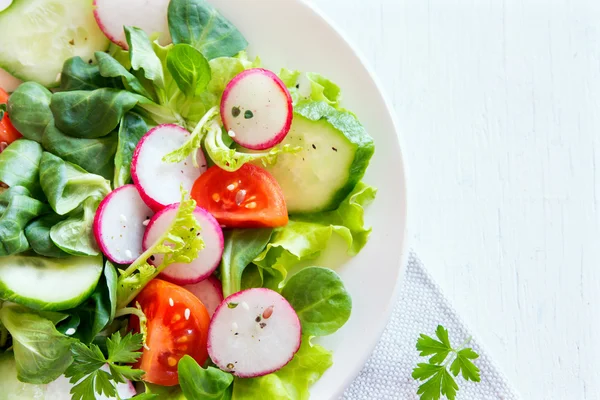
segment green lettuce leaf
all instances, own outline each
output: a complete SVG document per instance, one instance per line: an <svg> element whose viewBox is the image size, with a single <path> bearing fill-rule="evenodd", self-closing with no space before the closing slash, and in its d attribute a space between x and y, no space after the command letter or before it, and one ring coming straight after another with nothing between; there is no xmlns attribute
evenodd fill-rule
<svg viewBox="0 0 600 400"><path fill-rule="evenodd" d="M288 364L278 371L261 377L253 378L235 378L232 400L276 399L281 400L309 400L309 387L316 382L329 367L333 364L332 353L320 346L311 344L309 337L303 337L301 347L294 357Z"/></svg>
<svg viewBox="0 0 600 400"><path fill-rule="evenodd" d="M39 166L43 151L41 145L34 141L24 139L20 139L10 144L4 151L0 152L0 181L10 186L21 186L27 188L36 199L42 194L39 182Z"/></svg>
<svg viewBox="0 0 600 400"><path fill-rule="evenodd" d="M356 255L365 245L372 228L365 227L364 214L364 207L374 200L376 192L374 188L361 182L355 188L336 210L293 217L289 222L287 226L275 229L270 242L265 249L253 262L267 274L265 285L277 291L285 279L289 270L300 262L317 258L328 245L333 233L339 235L345 243L349 255Z"/></svg>
<svg viewBox="0 0 600 400"><path fill-rule="evenodd" d="M31 197L30 193L26 188L19 186L14 186L0 193L0 257L23 252L29 249L29 243L25 234L26 225L32 220L48 211L48 206Z"/></svg>
<svg viewBox="0 0 600 400"><path fill-rule="evenodd" d="M188 263L197 257L199 251L204 248L204 242L200 234L200 226L193 213L197 203L192 199L186 199L187 193L182 192L182 198L175 217L172 223L162 236L125 270L121 274L118 279L117 301L119 310L129 304L148 282L154 278L168 266L174 263ZM158 254L165 254L162 263L158 266L150 265L147 261L151 256Z"/></svg>
<svg viewBox="0 0 600 400"><path fill-rule="evenodd" d="M202 368L193 358L188 355L184 355L180 360L178 364L178 372L180 385L183 392L187 399L220 400L227 400L231 398L231 385L233 382L233 375L210 366L206 368Z"/></svg>
<svg viewBox="0 0 600 400"><path fill-rule="evenodd" d="M132 69L136 71L142 71L145 78L151 81L159 91L164 91L165 87L164 72L161 61L155 52L152 43L144 31L139 28L126 26L124 27L126 39L129 46L129 53ZM159 99L161 97L159 92Z"/></svg>
<svg viewBox="0 0 600 400"><path fill-rule="evenodd" d="M96 52L95 56L98 62L97 68L100 75L106 79L111 78L118 79L122 82L122 86L131 92L134 92L152 100L153 98L152 94L148 92L144 86L139 80L139 79L130 72L114 58L110 55L104 52ZM108 85L99 87L109 87Z"/></svg>
<svg viewBox="0 0 600 400"><path fill-rule="evenodd" d="M12 305L5 305L0 311L0 320L10 333L13 341L13 348L17 369L18 379L23 382L37 384L45 384L54 380L64 373L67 367L71 364L72 358L70 349L73 339L69 338L57 331L54 324L63 318L55 313L39 313L22 306ZM46 318L51 316L57 316L54 321Z"/></svg>
<svg viewBox="0 0 600 400"><path fill-rule="evenodd" d="M84 61L81 57L77 56L65 61L62 69L60 83L60 91L85 90L93 90L101 88L110 87L121 89L123 86L120 81L101 74L99 65L91 64L90 60Z"/></svg>
<svg viewBox="0 0 600 400"><path fill-rule="evenodd" d="M198 50L191 46L186 44L176 44L169 52L167 58L167 66L168 70L183 94L187 97L192 97L200 95L206 88L211 79L211 70L207 59Z"/></svg>
<svg viewBox="0 0 600 400"><path fill-rule="evenodd" d="M40 164L40 179L43 190L52 208L57 214L62 215L69 213L78 207L83 201L89 197L93 197L104 198L111 190L108 181L101 176L92 174L87 172L78 166L65 161L57 157L50 153L44 152Z"/></svg>
<svg viewBox="0 0 600 400"><path fill-rule="evenodd" d="M295 70L290 70L283 68L280 72L280 77L290 92L294 105L300 102L309 100L316 101L323 101L334 107L338 108L341 100L341 89L333 82L319 74L315 73L305 73Z"/></svg>

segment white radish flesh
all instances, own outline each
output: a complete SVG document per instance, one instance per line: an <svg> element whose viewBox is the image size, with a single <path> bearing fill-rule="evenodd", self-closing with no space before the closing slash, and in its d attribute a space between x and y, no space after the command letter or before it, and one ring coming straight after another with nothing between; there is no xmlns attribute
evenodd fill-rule
<svg viewBox="0 0 600 400"><path fill-rule="evenodd" d="M220 281L212 275L206 279L194 284L183 286L184 288L188 290L198 298L199 298L206 308L212 319L212 317L216 309L223 300L222 285Z"/></svg>
<svg viewBox="0 0 600 400"><path fill-rule="evenodd" d="M246 148L256 150L268 149L281 142L287 134L291 125L293 113L292 100L289 92L283 83L273 72L264 69L256 68L246 70L240 73L229 82L222 97L220 111L225 128L235 142Z"/></svg>
<svg viewBox="0 0 600 400"><path fill-rule="evenodd" d="M264 288L254 288L233 294L224 300L215 312L209 327L208 340L208 351L211 359L219 368L236 376L244 378L261 376L274 372L287 364L298 350L301 342L301 325L296 313L288 302L277 292Z"/></svg>
<svg viewBox="0 0 600 400"><path fill-rule="evenodd" d="M106 36L113 42L126 49L128 49L124 30L124 26L128 26L137 27L145 31L149 36L156 33L160 34L159 41L163 46L171 42L171 38L169 33L167 15L169 0L155 0L151 1L145 0L94 0L94 15L99 27Z"/></svg>
<svg viewBox="0 0 600 400"><path fill-rule="evenodd" d="M197 206L194 212L194 216L199 223L201 228L200 234L206 246L198 253L198 257L190 263L177 263L169 265L161 274L162 278L173 283L181 285L197 283L210 276L219 265L223 251L224 245L224 241L222 229L216 219L209 212ZM156 214L149 223L143 239L143 248L146 249L152 246L157 239L166 231L174 219L176 215L179 204L172 204ZM163 260L163 255L158 254L151 257L150 263L157 266L161 264Z"/></svg>
<svg viewBox="0 0 600 400"><path fill-rule="evenodd" d="M94 221L94 232L96 240L105 256L113 262L120 264L130 264L142 254L142 241L146 228L145 221L149 221L154 213L142 200L135 186L130 184L116 189L103 199L98 208Z"/></svg>
<svg viewBox="0 0 600 400"><path fill-rule="evenodd" d="M181 147L190 138L190 133L182 127L171 124L157 126L149 131L139 142L134 152L131 169L133 180L144 202L153 210L158 211L170 204L178 202L181 196L180 187L189 192L195 181L207 168L205 156L200 148L197 152L196 158L199 168L195 168L192 155L177 163L163 162L162 158L169 153Z"/></svg>

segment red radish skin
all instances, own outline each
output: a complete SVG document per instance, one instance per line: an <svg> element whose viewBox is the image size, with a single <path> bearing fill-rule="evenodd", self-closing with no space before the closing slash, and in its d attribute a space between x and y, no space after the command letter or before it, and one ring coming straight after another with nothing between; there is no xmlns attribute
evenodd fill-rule
<svg viewBox="0 0 600 400"><path fill-rule="evenodd" d="M246 70L235 76L228 84L225 89L221 100L220 111L224 126L236 143L248 149L257 150L262 150L270 148L281 142L290 130L293 116L292 98L284 83L271 71L259 68ZM252 117L246 118L246 112L251 112Z"/></svg>
<svg viewBox="0 0 600 400"><path fill-rule="evenodd" d="M124 26L133 26L141 28L150 36L155 33L160 33L159 41L162 46L171 43L171 39L168 28L167 11L170 0L155 0L151 1L145 0L94 0L94 16L99 27L109 40L127 50L128 46L124 31Z"/></svg>
<svg viewBox="0 0 600 400"><path fill-rule="evenodd" d="M119 264L130 264L142 254L142 239L146 230L145 221L149 221L154 213L142 200L135 186L130 184L116 189L103 199L99 205L94 218L93 229L96 241L104 255L112 262Z"/></svg>
<svg viewBox="0 0 600 400"><path fill-rule="evenodd" d="M207 211L197 206L193 212L201 227L201 234L205 244L205 248L200 251L197 258L188 264L184 263L180 263L172 264L160 273L160 277L165 280L180 285L185 285L197 283L209 277L216 269L219 266L224 246L224 239L222 229L216 219ZM176 214L179 203L175 203L164 208L156 214L150 221L143 237L142 246L144 251L153 245L156 240L163 234L165 229L169 226ZM163 259L163 255L155 255L148 261L154 265L160 265Z"/></svg>
<svg viewBox="0 0 600 400"><path fill-rule="evenodd" d="M219 368L241 378L248 378L266 375L282 368L292 359L299 348L301 343L301 325L296 313L289 303L278 293L272 290L264 288L252 288L231 295L220 304L212 318L208 333L208 352L211 359Z"/></svg>
<svg viewBox="0 0 600 400"><path fill-rule="evenodd" d="M204 154L200 148L196 156L199 168L194 167L192 156L179 163L170 163L162 161L163 156L181 147L190 138L190 133L182 127L172 124L164 124L154 128L144 135L138 143L133 155L131 169L132 178L144 202L156 212L171 204L178 202L181 196L180 187L189 192L197 178L207 170L207 164Z"/></svg>
<svg viewBox="0 0 600 400"><path fill-rule="evenodd" d="M223 300L222 286L221 282L215 276L209 276L209 277L195 284L187 285L182 287L188 290L201 300L212 318L213 315L216 309Z"/></svg>

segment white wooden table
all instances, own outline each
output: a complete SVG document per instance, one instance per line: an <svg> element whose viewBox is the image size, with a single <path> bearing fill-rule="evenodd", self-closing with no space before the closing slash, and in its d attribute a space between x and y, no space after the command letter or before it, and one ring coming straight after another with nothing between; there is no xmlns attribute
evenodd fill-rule
<svg viewBox="0 0 600 400"><path fill-rule="evenodd" d="M600 399L600 194L600 172L595 169L600 156L600 1L590 0L310 0L343 30L377 73L397 111L409 177L409 229L411 244L471 329L524 399Z"/></svg>

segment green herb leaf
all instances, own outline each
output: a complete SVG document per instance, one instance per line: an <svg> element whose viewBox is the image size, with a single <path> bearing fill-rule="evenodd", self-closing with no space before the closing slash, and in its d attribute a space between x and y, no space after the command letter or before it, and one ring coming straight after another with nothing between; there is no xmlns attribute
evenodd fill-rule
<svg viewBox="0 0 600 400"><path fill-rule="evenodd" d="M480 370L471 360L477 359L480 356L470 348L466 348L457 352L457 356L450 368L453 374L457 376L461 371L463 379L478 382L480 381Z"/></svg>
<svg viewBox="0 0 600 400"><path fill-rule="evenodd" d="M96 394L111 397L116 397L116 384L125 382L127 380L140 380L145 371L132 369L130 365L121 365L117 363L134 363L142 352L138 352L142 345L142 335L129 333L123 338L118 331L106 340L108 356L107 358L96 344L86 345L80 342L74 342L71 349L73 356L73 362L65 372L66 376L74 386L71 390L74 399L89 400L95 400ZM108 368L104 366L108 363Z"/></svg>
<svg viewBox="0 0 600 400"><path fill-rule="evenodd" d="M303 335L312 336L322 336L332 334L344 325L350 316L352 308L352 300L350 295L346 290L341 279L333 270L319 267L307 267L292 276L285 285L281 293L290 303L296 312L301 322Z"/></svg>
<svg viewBox="0 0 600 400"><path fill-rule="evenodd" d="M480 381L480 371L471 360L478 358L478 354L465 345L471 340L469 338L461 348L455 349L451 346L447 330L439 324L436 331L437 340L427 335L421 334L416 346L420 356L432 356L427 363L419 363L412 373L414 380L425 381L419 386L417 393L421 400L438 400L443 396L450 400L454 400L459 389L458 385L452 375L457 376L461 371L464 380ZM452 361L450 368L451 374L446 367Z"/></svg>
<svg viewBox="0 0 600 400"><path fill-rule="evenodd" d="M211 79L211 72L209 64L206 58L198 50L191 46L186 44L177 44L169 52L166 60L168 69L179 88L187 97L199 96L206 88Z"/></svg>

